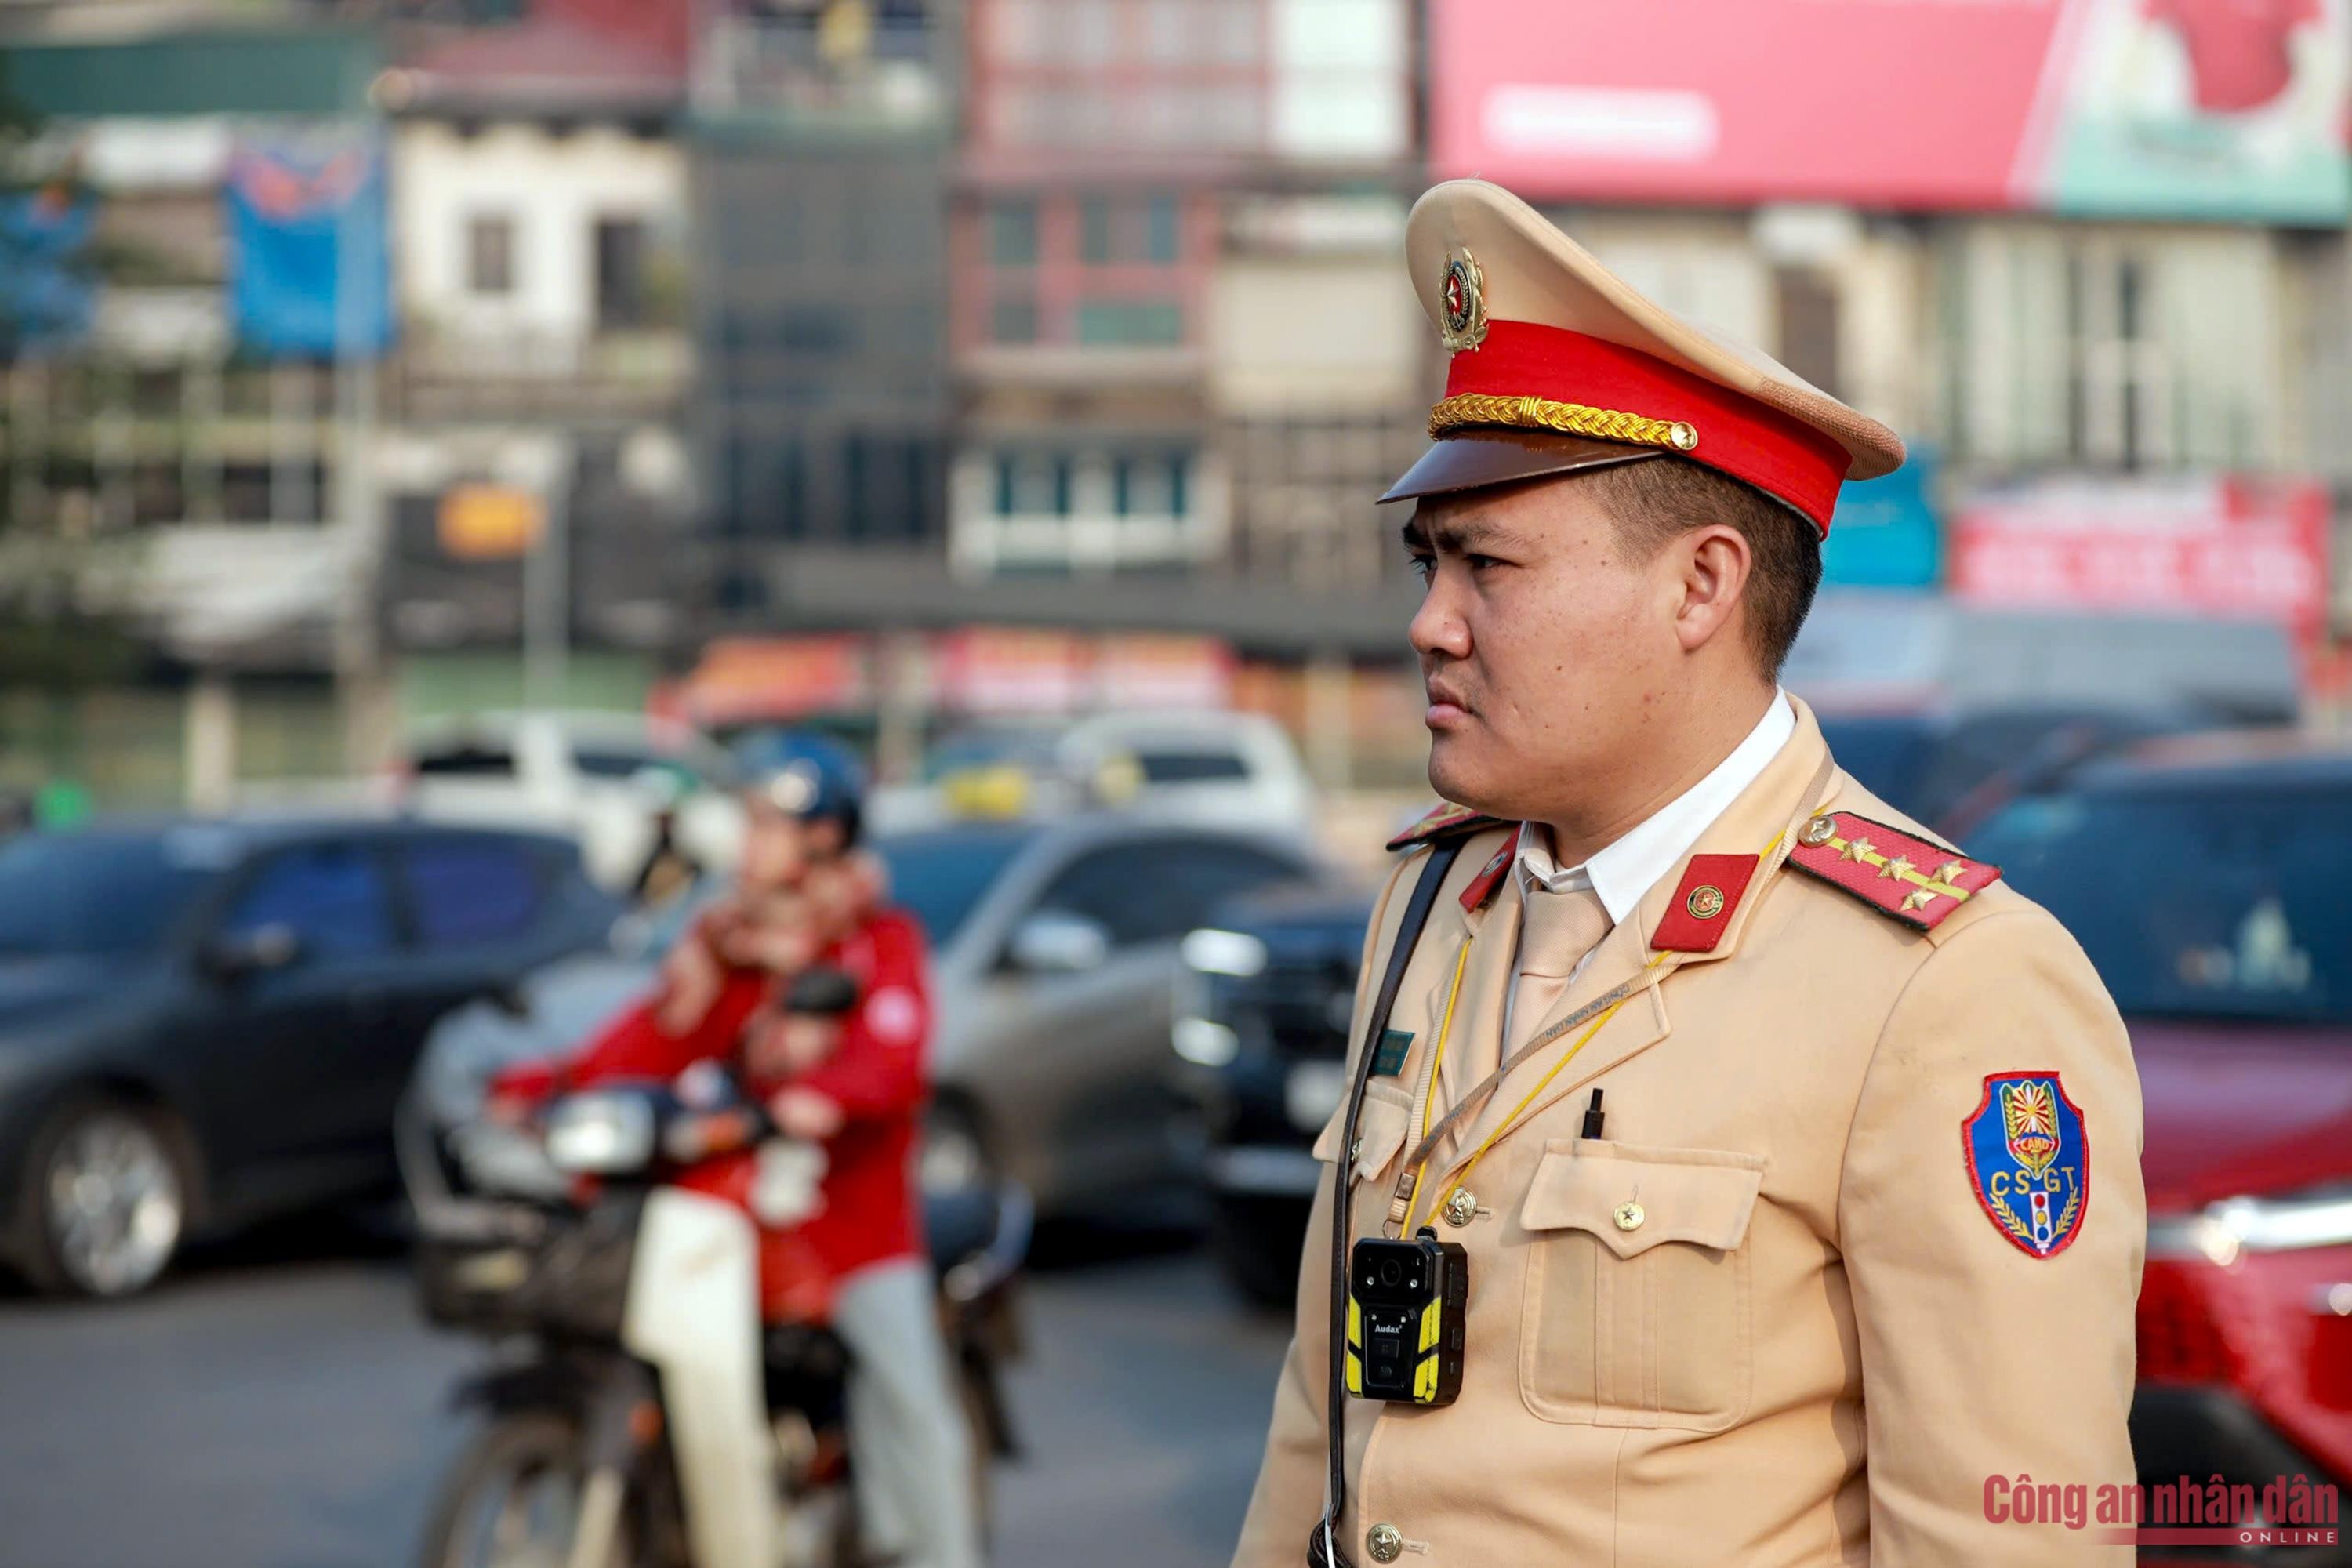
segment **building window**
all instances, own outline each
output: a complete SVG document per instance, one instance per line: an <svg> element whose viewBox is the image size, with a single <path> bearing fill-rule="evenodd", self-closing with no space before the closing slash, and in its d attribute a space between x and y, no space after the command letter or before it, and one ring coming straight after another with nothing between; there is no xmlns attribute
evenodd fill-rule
<svg viewBox="0 0 2352 1568"><path fill-rule="evenodd" d="M1145 259L1159 265L1171 265L1179 261L1181 249L1181 210L1178 199L1173 195L1160 194L1150 197L1146 208L1146 238Z"/></svg>
<svg viewBox="0 0 2352 1568"><path fill-rule="evenodd" d="M648 323L651 314L646 264L646 225L635 217L598 218L593 230L594 287L597 327L604 331L642 327Z"/></svg>
<svg viewBox="0 0 2352 1568"><path fill-rule="evenodd" d="M468 289L473 294L487 296L505 296L513 292L515 286L515 227L512 216L501 214L476 215L468 220L467 235Z"/></svg>
<svg viewBox="0 0 2352 1568"><path fill-rule="evenodd" d="M2091 247L2067 258L2063 293L2071 350L2066 376L2066 415L2070 458L2131 470L2168 464L2173 454L2164 395L2171 371L2166 348L2149 330L2146 270L2137 256Z"/></svg>
<svg viewBox="0 0 2352 1568"><path fill-rule="evenodd" d="M1077 309L1077 340L1082 345L1110 347L1177 347L1184 342L1184 321L1181 302L1171 300L1096 300L1081 301Z"/></svg>
<svg viewBox="0 0 2352 1568"><path fill-rule="evenodd" d="M1089 265L1107 265L1118 258L1114 235L1116 215L1110 199L1101 196L1088 196L1081 202L1081 257Z"/></svg>
<svg viewBox="0 0 2352 1568"><path fill-rule="evenodd" d="M1180 455L1118 458L1113 465L1114 509L1120 517L1185 517L1188 500L1186 479L1189 459Z"/></svg>
<svg viewBox="0 0 2352 1568"><path fill-rule="evenodd" d="M1023 199L998 201L989 210L989 254L992 264L1000 267L1032 267L1037 262L1039 250L1037 209L1034 201Z"/></svg>
<svg viewBox="0 0 2352 1568"><path fill-rule="evenodd" d="M992 304L990 329L991 342L1003 344L1029 344L1036 342L1038 335L1038 312L1035 300L1028 298L1005 297L997 299Z"/></svg>
<svg viewBox="0 0 2352 1568"><path fill-rule="evenodd" d="M1817 268L1785 267L1773 273L1780 330L1780 359L1791 371L1832 396L1837 396L1840 351L1840 302L1834 280Z"/></svg>
<svg viewBox="0 0 2352 1568"><path fill-rule="evenodd" d="M1000 517L1051 515L1067 517L1071 510L1072 467L1066 455L1005 453L998 456L995 510Z"/></svg>

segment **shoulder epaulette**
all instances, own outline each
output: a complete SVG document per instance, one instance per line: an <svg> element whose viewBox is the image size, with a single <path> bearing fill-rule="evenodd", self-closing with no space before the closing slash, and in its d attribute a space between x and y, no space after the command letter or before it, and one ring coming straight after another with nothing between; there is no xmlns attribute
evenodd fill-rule
<svg viewBox="0 0 2352 1568"><path fill-rule="evenodd" d="M1801 831L1787 863L1825 881L1921 931L1932 930L1976 894L2001 879L1999 867L1966 858L1930 840L1851 813L1831 812L1813 816Z"/></svg>
<svg viewBox="0 0 2352 1568"><path fill-rule="evenodd" d="M1474 832L1487 826L1501 825L1500 820L1461 806L1442 802L1438 806L1387 842L1386 847L1391 851L1408 848L1420 844Z"/></svg>

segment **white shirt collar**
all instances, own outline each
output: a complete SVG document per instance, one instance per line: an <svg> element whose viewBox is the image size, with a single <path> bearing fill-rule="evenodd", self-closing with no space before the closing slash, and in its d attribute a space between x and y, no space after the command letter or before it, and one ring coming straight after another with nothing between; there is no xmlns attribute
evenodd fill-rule
<svg viewBox="0 0 2352 1568"><path fill-rule="evenodd" d="M1539 823L1522 823L1515 870L1524 891L1572 891L1590 887L1599 895L1612 922L1622 923L1649 889L1679 863L1701 835L1760 774L1796 731L1796 715L1784 691L1779 691L1749 734L1713 770L1684 794L1576 868L1559 868L1554 860L1549 829Z"/></svg>

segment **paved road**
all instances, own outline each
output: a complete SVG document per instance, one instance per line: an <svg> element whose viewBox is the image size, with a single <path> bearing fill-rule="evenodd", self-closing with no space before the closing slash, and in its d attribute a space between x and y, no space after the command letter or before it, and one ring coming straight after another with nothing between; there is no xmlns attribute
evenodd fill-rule
<svg viewBox="0 0 2352 1568"><path fill-rule="evenodd" d="M464 1418L444 1407L446 1388L478 1352L469 1341L428 1331L415 1319L395 1247L341 1226L310 1226L205 1257L150 1299L107 1310L0 1299L0 1568L406 1568L437 1472L465 1435ZM1001 1563L1010 1567L1213 1568L1223 1563L1251 1483L1285 1328L1234 1307L1200 1258L1120 1237L1057 1237L1030 1297L1031 1352L1013 1387L1030 1456L1001 1475Z"/></svg>

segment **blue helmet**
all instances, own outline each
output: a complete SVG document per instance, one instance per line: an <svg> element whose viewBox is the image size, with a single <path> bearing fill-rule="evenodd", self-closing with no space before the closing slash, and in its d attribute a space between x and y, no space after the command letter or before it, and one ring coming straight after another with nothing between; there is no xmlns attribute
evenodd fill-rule
<svg viewBox="0 0 2352 1568"><path fill-rule="evenodd" d="M742 759L748 789L773 807L803 821L832 819L842 825L844 847L856 843L862 822L866 782L863 765L846 746L821 733L801 731L767 735L745 747Z"/></svg>

